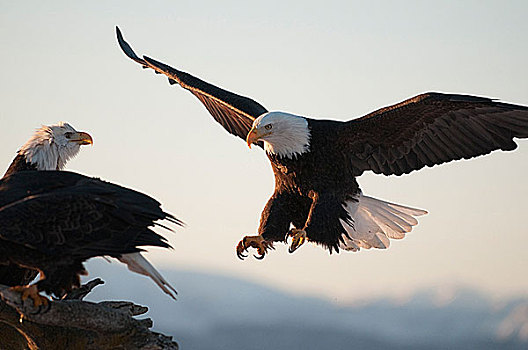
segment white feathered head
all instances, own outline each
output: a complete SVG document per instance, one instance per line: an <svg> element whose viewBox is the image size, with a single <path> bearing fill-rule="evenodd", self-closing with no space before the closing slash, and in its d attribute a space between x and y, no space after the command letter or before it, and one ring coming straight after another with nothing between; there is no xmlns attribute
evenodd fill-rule
<svg viewBox="0 0 528 350"><path fill-rule="evenodd" d="M247 143L250 148L253 142L264 141L265 150L269 153L278 155L284 157L293 158L309 150L310 146L310 132L307 120L302 117L282 112L269 112L258 117L253 123L252 128L247 136Z"/></svg>
<svg viewBox="0 0 528 350"><path fill-rule="evenodd" d="M66 162L78 153L81 145L93 144L93 139L88 133L76 131L69 123L60 122L56 125L44 126L36 130L34 134L21 148L18 153L25 156L28 163L35 165L38 170L60 170L65 166Z"/></svg>

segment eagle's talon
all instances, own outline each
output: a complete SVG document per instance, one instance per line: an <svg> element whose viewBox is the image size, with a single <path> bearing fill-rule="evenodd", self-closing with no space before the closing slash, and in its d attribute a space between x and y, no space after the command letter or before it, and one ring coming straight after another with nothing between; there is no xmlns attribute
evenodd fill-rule
<svg viewBox="0 0 528 350"><path fill-rule="evenodd" d="M248 256L244 254L245 250L246 252L247 250L244 244L244 240L241 240L238 244L236 248L237 256L240 260L243 260Z"/></svg>
<svg viewBox="0 0 528 350"><path fill-rule="evenodd" d="M289 254L294 252L301 246L302 246L307 239L306 232L305 230L295 229L291 229L288 233L286 239L286 240L290 237L292 237L292 241L288 250Z"/></svg>
<svg viewBox="0 0 528 350"><path fill-rule="evenodd" d="M241 260L245 260L243 259L247 258L247 255L245 255L241 253L237 252L237 257Z"/></svg>
<svg viewBox="0 0 528 350"><path fill-rule="evenodd" d="M11 287L11 290L21 293L21 298L22 302L29 298L33 299L33 306L39 308L38 313L40 313L40 309L42 305L47 306L49 305L49 300L45 297L39 294L38 286L34 284L33 285L23 286L17 286Z"/></svg>
<svg viewBox="0 0 528 350"><path fill-rule="evenodd" d="M274 249L272 243L265 240L260 236L245 236L238 244L236 249L238 258L242 260L248 256L243 254L243 253L248 251L248 248L252 247L257 249L258 255L253 255L256 259L261 260L265 257L268 249Z"/></svg>
<svg viewBox="0 0 528 350"><path fill-rule="evenodd" d="M50 310L52 303L50 303L46 301L47 302L44 302L40 305L39 306L36 312L30 314L35 315L44 314L48 312Z"/></svg>

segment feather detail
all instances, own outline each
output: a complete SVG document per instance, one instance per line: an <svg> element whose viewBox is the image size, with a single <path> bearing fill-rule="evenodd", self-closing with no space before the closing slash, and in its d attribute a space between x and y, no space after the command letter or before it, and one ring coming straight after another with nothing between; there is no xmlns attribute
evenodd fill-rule
<svg viewBox="0 0 528 350"><path fill-rule="evenodd" d="M25 157L28 163L36 166L37 170L62 170L65 166L68 160L76 156L80 148L79 144L68 142L64 135L66 133L77 132L70 124L63 122L59 122L58 124L47 126L44 125L36 131L28 141L19 150L18 154Z"/></svg>
<svg viewBox="0 0 528 350"><path fill-rule="evenodd" d="M149 261L138 252L134 253L124 254L119 257L118 260L123 263L126 264L129 270L149 277L166 293L172 298L176 300L177 291L171 286Z"/></svg>
<svg viewBox="0 0 528 350"><path fill-rule="evenodd" d="M346 203L345 208L353 219L353 225L348 224L342 220L341 221L349 236L349 237L344 236L340 248L351 251L357 251L361 248L369 249L373 247L375 248L384 249L388 248L390 244L390 239L402 239L418 222L415 216L427 215L427 211L413 208L365 196L360 193L355 199Z"/></svg>

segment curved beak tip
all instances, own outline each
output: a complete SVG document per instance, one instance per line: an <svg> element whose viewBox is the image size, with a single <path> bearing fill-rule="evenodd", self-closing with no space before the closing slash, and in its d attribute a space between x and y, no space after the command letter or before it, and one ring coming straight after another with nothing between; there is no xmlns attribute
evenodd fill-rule
<svg viewBox="0 0 528 350"><path fill-rule="evenodd" d="M77 136L78 137L74 140L81 145L93 145L93 139L90 134L89 134L85 132L78 132Z"/></svg>
<svg viewBox="0 0 528 350"><path fill-rule="evenodd" d="M255 129L251 129L247 136L246 141L249 148L251 149L252 145L253 142L257 141L257 139Z"/></svg>

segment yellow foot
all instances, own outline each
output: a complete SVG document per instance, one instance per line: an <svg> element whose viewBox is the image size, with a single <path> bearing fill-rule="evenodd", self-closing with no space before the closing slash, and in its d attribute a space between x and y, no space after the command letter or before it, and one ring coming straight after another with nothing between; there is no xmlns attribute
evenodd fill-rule
<svg viewBox="0 0 528 350"><path fill-rule="evenodd" d="M288 253L292 253L296 250L307 241L306 231L305 230L295 229L291 229L288 233L286 239L287 239L292 236L292 241L288 250L290 252Z"/></svg>
<svg viewBox="0 0 528 350"><path fill-rule="evenodd" d="M245 236L238 244L236 248L238 258L242 260L248 256L243 254L248 248L252 247L257 249L259 256L255 255L253 256L257 259L262 260L267 252L268 249L274 249L273 242L267 241L262 238L259 234L258 236Z"/></svg>
<svg viewBox="0 0 528 350"><path fill-rule="evenodd" d="M39 294L38 288L37 285L33 284L34 285L20 286L15 286L10 288L11 290L22 293L21 297L22 301L25 301L28 297L32 299L35 307L39 307L42 305L48 305L49 301L47 298Z"/></svg>

